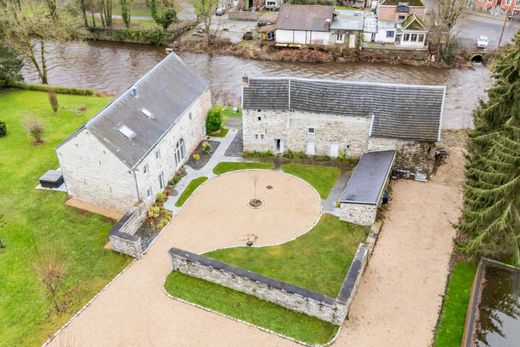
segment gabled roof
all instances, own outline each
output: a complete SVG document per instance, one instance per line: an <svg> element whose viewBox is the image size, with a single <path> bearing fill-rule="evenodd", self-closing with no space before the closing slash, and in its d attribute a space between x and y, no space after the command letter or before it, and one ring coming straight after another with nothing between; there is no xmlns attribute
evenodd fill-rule
<svg viewBox="0 0 520 347"><path fill-rule="evenodd" d="M360 117L373 117L370 136L375 137L384 137L430 141L440 141L441 116L443 110L445 86L435 86L371 83L363 82L320 80L293 78L249 78L249 86L243 86L243 108L255 110L286 110Z"/></svg>
<svg viewBox="0 0 520 347"><path fill-rule="evenodd" d="M331 30L355 30L362 31L363 29L364 17L362 11L348 10L336 10L334 18L331 25Z"/></svg>
<svg viewBox="0 0 520 347"><path fill-rule="evenodd" d="M417 14L410 14L401 24L402 29L407 30L425 30L427 29L425 24L420 18L415 15Z"/></svg>
<svg viewBox="0 0 520 347"><path fill-rule="evenodd" d="M276 29L289 30L317 31L328 32L333 19L334 7L332 6L316 5L282 5L280 9L276 25Z"/></svg>
<svg viewBox="0 0 520 347"><path fill-rule="evenodd" d="M423 4L422 0L411 0L407 1L397 0L381 0L380 5L385 5L396 6L400 4L406 4L409 6L413 6L424 7L424 2Z"/></svg>
<svg viewBox="0 0 520 347"><path fill-rule="evenodd" d="M364 153L360 160L340 197L340 202L345 203L367 204L374 205L379 204L379 199L385 186L386 180L390 173L396 152L393 149L388 151L380 151Z"/></svg>
<svg viewBox="0 0 520 347"><path fill-rule="evenodd" d="M109 150L131 169L145 157L176 122L179 117L210 87L207 82L189 69L176 54L172 53L143 76L132 86L81 127L87 129ZM75 136L79 131L69 137L69 139Z"/></svg>

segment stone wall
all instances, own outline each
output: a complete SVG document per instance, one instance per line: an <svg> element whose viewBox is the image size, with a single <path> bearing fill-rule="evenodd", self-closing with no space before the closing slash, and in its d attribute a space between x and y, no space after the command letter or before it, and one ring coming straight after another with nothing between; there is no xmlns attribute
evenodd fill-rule
<svg viewBox="0 0 520 347"><path fill-rule="evenodd" d="M259 298L279 305L289 309L309 315L336 325L341 325L348 313L349 306L356 291L365 266L368 253L365 245L361 244L353 262L342 285L338 298L334 298L263 276L259 274L229 265L200 255L174 248L170 249L172 271L176 271L212 282Z"/></svg>
<svg viewBox="0 0 520 347"><path fill-rule="evenodd" d="M435 156L436 144L429 142L397 139L387 138L375 137L369 139L368 146L368 151L391 150L397 150L397 155L394 166L395 169L404 170L408 170L414 172L420 172L429 175L432 173L435 162Z"/></svg>
<svg viewBox="0 0 520 347"><path fill-rule="evenodd" d="M259 18L259 12L243 11L237 11L233 10L228 12L228 18L231 20L238 20L253 21L257 21Z"/></svg>
<svg viewBox="0 0 520 347"><path fill-rule="evenodd" d="M264 152L270 150L274 152L275 139L282 139L282 151L291 150L297 152L306 152L308 142L315 143L315 155L330 155L331 144L337 144L340 152L345 151L347 156L360 156L366 151L368 143L368 134L370 123L370 117L357 117L317 114L306 112L278 111L269 110L244 110L243 118L244 138L244 152L259 151ZM315 133L309 133L309 128L313 128Z"/></svg>
<svg viewBox="0 0 520 347"><path fill-rule="evenodd" d="M143 205L127 213L114 225L109 234L109 238L112 250L129 255L133 257L138 257L145 251L142 247L141 240L139 237L134 235L145 220L147 212Z"/></svg>
<svg viewBox="0 0 520 347"><path fill-rule="evenodd" d="M369 225L373 224L376 219L377 215L378 206L376 205L361 204L347 203L340 203L340 209L342 212L341 219L355 224L364 225Z"/></svg>

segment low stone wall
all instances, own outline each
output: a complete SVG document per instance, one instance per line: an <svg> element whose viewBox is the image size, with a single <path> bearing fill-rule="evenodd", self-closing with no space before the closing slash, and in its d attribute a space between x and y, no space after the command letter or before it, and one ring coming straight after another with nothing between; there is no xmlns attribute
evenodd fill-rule
<svg viewBox="0 0 520 347"><path fill-rule="evenodd" d="M343 213L341 217L342 220L361 225L365 225L367 226L372 224L376 221L378 206L376 205L360 204L348 203L340 203L340 209Z"/></svg>
<svg viewBox="0 0 520 347"><path fill-rule="evenodd" d="M229 11L228 14L228 18L231 20L239 20L254 21L258 21L259 16L259 12L239 11Z"/></svg>
<svg viewBox="0 0 520 347"><path fill-rule="evenodd" d="M321 294L252 272L223 263L209 258L176 248L172 248L170 252L172 271L176 271L239 291L279 305L289 309L309 315L336 325L341 325L348 313L349 306L355 293L365 266L368 253L365 245L361 244L353 262L342 285L338 298L334 298Z"/></svg>
<svg viewBox="0 0 520 347"><path fill-rule="evenodd" d="M140 207L127 213L114 225L109 234L109 239L111 242L111 248L115 251L129 255L133 257L139 257L143 252L141 240L139 237L134 235L146 218L147 209Z"/></svg>

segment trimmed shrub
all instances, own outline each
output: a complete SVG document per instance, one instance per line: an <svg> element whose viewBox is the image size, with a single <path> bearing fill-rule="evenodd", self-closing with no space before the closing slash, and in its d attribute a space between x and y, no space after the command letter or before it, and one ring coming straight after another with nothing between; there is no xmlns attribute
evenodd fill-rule
<svg viewBox="0 0 520 347"><path fill-rule="evenodd" d="M5 122L0 120L0 137L4 137L7 136L7 126Z"/></svg>
<svg viewBox="0 0 520 347"><path fill-rule="evenodd" d="M222 114L223 109L222 106L213 106L208 113L207 119L206 122L206 130L208 134L218 131L222 128L223 120L223 112Z"/></svg>
<svg viewBox="0 0 520 347"><path fill-rule="evenodd" d="M53 91L58 94L76 95L85 96L90 96L100 94L91 89L72 88L68 87L58 86L43 85L39 84L19 83L11 83L10 86L14 88L33 91L42 91L46 92Z"/></svg>

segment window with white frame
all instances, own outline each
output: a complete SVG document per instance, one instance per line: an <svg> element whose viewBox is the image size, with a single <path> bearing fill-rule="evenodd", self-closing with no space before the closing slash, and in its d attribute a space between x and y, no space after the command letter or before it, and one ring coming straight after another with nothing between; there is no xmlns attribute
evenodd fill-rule
<svg viewBox="0 0 520 347"><path fill-rule="evenodd" d="M423 34L419 34L418 37L418 42L424 42L425 35Z"/></svg>
<svg viewBox="0 0 520 347"><path fill-rule="evenodd" d="M174 154L176 167L178 167L182 161L185 157L186 153L185 147L185 143L183 139L182 138L178 141L177 142L175 148L175 152Z"/></svg>
<svg viewBox="0 0 520 347"><path fill-rule="evenodd" d="M336 33L336 42L339 43L343 43L345 38L344 33Z"/></svg>
<svg viewBox="0 0 520 347"><path fill-rule="evenodd" d="M160 159L161 156L159 148L155 153L155 156L156 160Z"/></svg>
<svg viewBox="0 0 520 347"><path fill-rule="evenodd" d="M386 33L386 37L389 38L393 38L395 33L394 31L387 31Z"/></svg>
<svg viewBox="0 0 520 347"><path fill-rule="evenodd" d="M308 134L315 134L315 128L313 127L309 127L308 130Z"/></svg>
<svg viewBox="0 0 520 347"><path fill-rule="evenodd" d="M159 186L161 190L164 188L164 175L162 171L158 177L159 182Z"/></svg>

